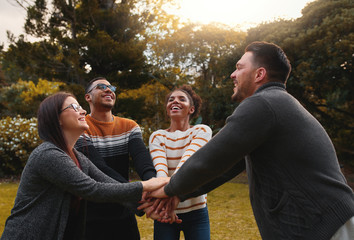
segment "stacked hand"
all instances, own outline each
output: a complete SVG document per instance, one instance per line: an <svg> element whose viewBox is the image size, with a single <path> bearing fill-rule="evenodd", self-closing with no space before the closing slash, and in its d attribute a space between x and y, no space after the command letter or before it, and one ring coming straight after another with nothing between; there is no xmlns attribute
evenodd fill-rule
<svg viewBox="0 0 354 240"><path fill-rule="evenodd" d="M146 216L158 221L165 223L180 223L182 222L175 213L175 210L180 201L176 196L172 197L168 197L164 191L164 187L168 182L170 178L154 178L147 181L143 182L144 191L143 193L142 200L139 202L142 203L138 208L138 210L145 210Z"/></svg>

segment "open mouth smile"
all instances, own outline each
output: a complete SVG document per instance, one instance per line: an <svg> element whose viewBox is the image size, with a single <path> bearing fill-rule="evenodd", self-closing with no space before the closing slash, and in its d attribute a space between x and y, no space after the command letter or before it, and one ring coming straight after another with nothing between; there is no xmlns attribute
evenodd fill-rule
<svg viewBox="0 0 354 240"><path fill-rule="evenodd" d="M104 95L103 98L111 100L113 100L113 96L111 95Z"/></svg>

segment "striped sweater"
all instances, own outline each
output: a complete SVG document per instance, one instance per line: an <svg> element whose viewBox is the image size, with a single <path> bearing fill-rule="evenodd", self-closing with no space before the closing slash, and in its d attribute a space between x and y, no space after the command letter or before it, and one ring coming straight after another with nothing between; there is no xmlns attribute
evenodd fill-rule
<svg viewBox="0 0 354 240"><path fill-rule="evenodd" d="M194 126L183 132L178 130L174 132L169 132L165 130L157 130L150 136L149 143L149 147L154 166L157 172L157 177L164 177L171 176L178 171L178 170L188 158L204 145L211 139L212 133L211 129L205 125L200 124ZM197 197L188 199L180 203L177 208L176 213L184 213L203 208L206 206L206 194Z"/></svg>
<svg viewBox="0 0 354 240"><path fill-rule="evenodd" d="M75 146L78 150L82 152L103 172L114 179L120 182L129 182L129 158L131 157L133 161L135 169L141 179L146 180L156 176L156 172L153 166L150 155L143 141L140 127L135 121L128 119L114 116L114 122L103 122L96 120L87 114L86 120L90 128L80 137ZM110 218L121 219L126 216L121 206L113 204L88 203L88 219L106 219Z"/></svg>

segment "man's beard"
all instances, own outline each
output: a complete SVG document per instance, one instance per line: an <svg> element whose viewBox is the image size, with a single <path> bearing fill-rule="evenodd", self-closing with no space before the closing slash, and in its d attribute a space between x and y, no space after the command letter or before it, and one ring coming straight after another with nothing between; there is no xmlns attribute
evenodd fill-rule
<svg viewBox="0 0 354 240"><path fill-rule="evenodd" d="M110 111L111 110L112 110L114 106L114 102L113 104L101 103L102 108L103 108Z"/></svg>
<svg viewBox="0 0 354 240"><path fill-rule="evenodd" d="M231 97L231 100L234 102L240 102L238 94L238 92L234 93L233 93Z"/></svg>

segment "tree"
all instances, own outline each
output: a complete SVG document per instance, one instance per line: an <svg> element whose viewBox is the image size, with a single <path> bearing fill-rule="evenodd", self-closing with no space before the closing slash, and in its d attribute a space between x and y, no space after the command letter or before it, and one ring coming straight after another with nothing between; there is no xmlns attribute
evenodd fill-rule
<svg viewBox="0 0 354 240"><path fill-rule="evenodd" d="M13 39L8 51L4 53L3 62L6 77L13 82L17 80L19 76L13 73L21 69L28 79L35 79L42 78L59 80L68 83L78 83L83 85L93 77L104 76L113 83L124 88L135 88L150 79L144 73L148 72L145 68L145 57L146 43L145 32L147 23L152 22L156 19L150 12L148 15L146 7L137 11L137 4L141 1L133 0L123 0L119 2L111 0L52 0L50 6L45 0L35 0L31 1L21 0L15 1L27 9L27 17L25 25L26 34L36 37L39 41L32 43L25 40L23 35ZM162 1L147 1L146 6Z"/></svg>
<svg viewBox="0 0 354 240"><path fill-rule="evenodd" d="M219 126L225 122L226 114L230 108L229 94L220 94L224 89L226 83L224 80L229 77L230 72L225 70L225 62L232 53L241 46L246 36L245 32L237 32L230 29L223 25L215 24L202 25L189 23L174 31L157 42L155 47L151 47L150 61L155 66L154 71L154 75L159 82L163 84L169 89L185 83L192 84L203 100L203 108L201 113L204 123L215 126Z"/></svg>
<svg viewBox="0 0 354 240"><path fill-rule="evenodd" d="M150 45L147 55L152 73L150 75L153 80L144 85L140 88L126 91L119 89L118 102L118 106L119 112L126 116L138 121L144 128L145 132L149 133L160 128L166 128L169 122L165 115L164 103L166 94L174 88L183 84L191 84L203 100L203 108L201 114L203 123L209 124L213 128L217 129L224 124L226 118L231 112L234 107L230 101L230 97L232 92L232 81L227 81L230 71L225 71L225 63L232 53L242 45L247 33L242 32L236 32L221 25L212 24L206 25L201 25L188 23L163 34L158 35L154 43Z"/></svg>
<svg viewBox="0 0 354 240"><path fill-rule="evenodd" d="M344 162L352 162L354 154L354 108L354 95L350 93L354 90L353 78L354 30L354 3L350 0L333 1L329 0L317 0L307 5L302 11L303 16L296 20L290 21L280 20L272 23L264 24L250 30L247 39L247 43L257 40L261 40L273 42L281 46L287 54L292 64L293 69L287 84L289 92L297 98L324 126L334 142L339 158Z"/></svg>
<svg viewBox="0 0 354 240"><path fill-rule="evenodd" d="M11 84L10 86L6 86L0 89L0 117L9 116L13 117L18 115L29 118L36 117L37 112L40 102L44 100L48 96L59 91L60 90L65 87L65 84L61 82L57 82L49 81L43 79L39 79L37 84L32 81L26 81L19 79L18 83Z"/></svg>
<svg viewBox="0 0 354 240"><path fill-rule="evenodd" d="M143 131L143 137L146 145L148 145L148 139L152 132L158 129L163 129L169 127L169 122L165 110L164 106L165 100L165 96L171 91L155 79L141 86L137 89L124 90L118 91L117 99L117 103L119 110L119 115L126 117L131 118L137 121L141 127Z"/></svg>

